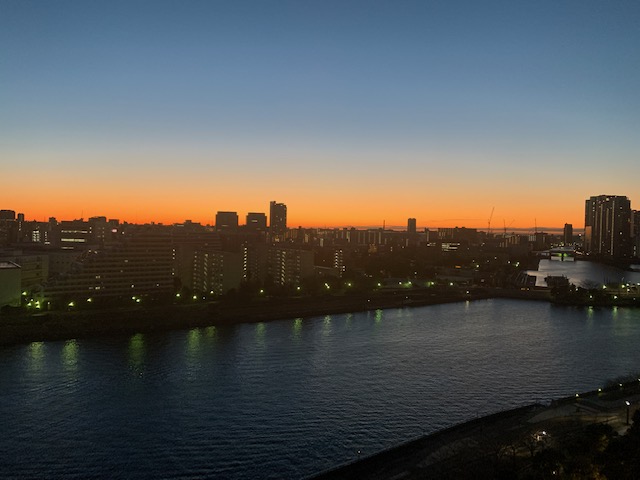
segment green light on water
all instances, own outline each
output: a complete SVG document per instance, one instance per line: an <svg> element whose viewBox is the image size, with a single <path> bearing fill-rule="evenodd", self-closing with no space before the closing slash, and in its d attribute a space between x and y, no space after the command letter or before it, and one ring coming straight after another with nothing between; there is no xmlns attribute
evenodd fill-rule
<svg viewBox="0 0 640 480"><path fill-rule="evenodd" d="M216 327L214 326L210 326L205 328L205 335L210 338L215 338L217 334Z"/></svg>
<svg viewBox="0 0 640 480"><path fill-rule="evenodd" d="M139 333L130 337L128 351L130 368L131 368L137 373L141 375L142 374L141 370L144 364L145 352L145 340L143 334Z"/></svg>
<svg viewBox="0 0 640 480"><path fill-rule="evenodd" d="M293 332L295 337L299 337L302 327L302 318L295 318L293 322Z"/></svg>
<svg viewBox="0 0 640 480"><path fill-rule="evenodd" d="M62 350L62 357L63 363L66 368L74 368L77 366L78 352L78 346L76 340L72 339L65 342L65 344Z"/></svg>

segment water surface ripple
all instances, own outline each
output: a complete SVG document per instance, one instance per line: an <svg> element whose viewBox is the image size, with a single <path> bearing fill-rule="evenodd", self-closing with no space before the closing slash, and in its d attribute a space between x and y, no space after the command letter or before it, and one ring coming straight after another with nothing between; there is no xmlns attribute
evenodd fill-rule
<svg viewBox="0 0 640 480"><path fill-rule="evenodd" d="M36 343L0 349L0 478L159 478L182 479L211 478L266 479L301 478L348 461L413 438L482 415L517 406L595 388L610 378L640 370L640 310L616 308L599 310L555 307L546 303L500 300L338 315L115 338Z"/></svg>

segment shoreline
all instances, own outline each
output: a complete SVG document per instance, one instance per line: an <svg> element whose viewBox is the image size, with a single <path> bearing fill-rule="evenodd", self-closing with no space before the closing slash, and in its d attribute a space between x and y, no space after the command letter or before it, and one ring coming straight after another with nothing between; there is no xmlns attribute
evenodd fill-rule
<svg viewBox="0 0 640 480"><path fill-rule="evenodd" d="M127 335L213 326L220 326L301 318L384 309L425 306L493 298L504 298L549 301L548 291L528 291L472 288L467 289L385 291L368 294L357 294L338 296L275 298L243 304L209 303L178 304L115 309L46 312L29 315L0 315L0 346L5 346L44 341L56 341L81 338Z"/></svg>
<svg viewBox="0 0 640 480"><path fill-rule="evenodd" d="M54 311L29 314L0 314L0 346L6 346L45 341L57 341L81 338L119 336L215 326L225 326L247 323L254 323L395 308L417 307L497 298L504 299L542 301L561 307L593 308L614 307L639 307L640 301L614 301L552 298L551 289L534 289L528 290L493 288L435 288L378 291L365 294L331 295L312 297L278 297L255 300L244 304L221 302L191 303L73 311Z"/></svg>
<svg viewBox="0 0 640 480"><path fill-rule="evenodd" d="M505 451L512 457L508 462L518 462L521 468L530 468L533 452L561 443L566 436L574 435L587 425L604 424L610 426L619 434L625 434L629 426L626 417L628 407L624 406L624 399L632 404L630 413L637 411L640 398L640 379L553 400L548 405L535 403L497 412L450 426L374 453L366 457L342 464L310 476L305 480L370 480L440 478L493 478L497 464L506 458ZM535 437L537 441L533 445L530 440Z"/></svg>

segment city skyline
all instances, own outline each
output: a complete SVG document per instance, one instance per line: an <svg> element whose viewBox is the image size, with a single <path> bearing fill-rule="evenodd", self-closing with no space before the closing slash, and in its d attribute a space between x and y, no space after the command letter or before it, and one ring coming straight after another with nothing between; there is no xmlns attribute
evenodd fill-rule
<svg viewBox="0 0 640 480"><path fill-rule="evenodd" d="M19 209L11 208L4 208L0 211L13 215L12 219L26 222L47 223L54 219L57 223L75 221L88 221L94 219L104 219L122 224L141 225L163 225L167 226L189 224L200 225L217 229L221 224L223 230L228 230L227 215L235 215L236 223L230 225L235 228L242 228L246 227L252 230L258 229L264 231L269 230L270 217L268 208L263 212L219 211L213 212L210 219L202 222L187 218L173 222L164 222L153 219L140 222L131 221L125 218L117 218L102 214L92 215L87 215L83 212L77 217L64 217L46 214L41 218L31 218ZM286 229L304 228L309 229L343 229L347 228L396 230L412 232L432 229L455 228L470 228L480 231L489 231L489 223L477 228L462 223L449 226L422 223L418 218L407 217L404 224L390 224L384 220L379 224L365 225L356 221L341 225L286 225ZM509 232L546 231L550 233L557 233L563 231L567 223L559 227L550 227L536 224L526 227L515 227L502 221L498 221L494 218L490 226L490 232L498 234L506 230ZM256 227L257 218L261 218L266 227ZM584 227L584 221L575 227L580 235ZM413 222L413 231L409 226Z"/></svg>
<svg viewBox="0 0 640 480"><path fill-rule="evenodd" d="M0 42L4 63L0 103L0 166L4 179L0 204L35 220L85 218L101 215L133 223L192 221L212 225L216 211L268 212L268 202L276 198L288 205L287 220L290 227L406 226L407 218L416 218L418 228L463 226L485 230L493 210L492 229L561 228L567 222L579 229L584 225L584 198L602 194L624 195L638 205L640 99L637 92L640 70L635 50L640 41L640 5L634 2L540 2L524 5L501 2L304 3L294 2L186 2L32 3L7 1L0 9Z"/></svg>

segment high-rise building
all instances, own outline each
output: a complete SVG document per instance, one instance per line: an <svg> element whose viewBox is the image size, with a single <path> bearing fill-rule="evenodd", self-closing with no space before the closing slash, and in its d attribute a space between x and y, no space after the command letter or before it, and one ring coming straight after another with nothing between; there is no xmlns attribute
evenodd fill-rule
<svg viewBox="0 0 640 480"><path fill-rule="evenodd" d="M215 223L215 227L217 231L224 231L237 230L238 226L238 217L237 212L224 211L220 211L216 213Z"/></svg>
<svg viewBox="0 0 640 480"><path fill-rule="evenodd" d="M246 229L253 232L258 231L266 231L267 227L267 218L265 213L261 213L249 212L246 217Z"/></svg>
<svg viewBox="0 0 640 480"><path fill-rule="evenodd" d="M640 256L640 210L632 210L631 225L631 232L633 247L633 256L638 257Z"/></svg>
<svg viewBox="0 0 640 480"><path fill-rule="evenodd" d="M563 237L563 241L564 245L569 245L573 243L573 229L572 224L565 224L564 226Z"/></svg>
<svg viewBox="0 0 640 480"><path fill-rule="evenodd" d="M270 201L270 233L274 239L283 238L287 229L287 206L283 203L278 203L275 201Z"/></svg>
<svg viewBox="0 0 640 480"><path fill-rule="evenodd" d="M411 234L415 234L417 230L416 229L416 219L414 218L409 218L408 220L407 229L407 233Z"/></svg>
<svg viewBox="0 0 640 480"><path fill-rule="evenodd" d="M629 258L632 254L631 231L631 210L629 198L623 196L601 195L591 197L585 201L585 223L584 246L585 252L596 255L613 258Z"/></svg>

